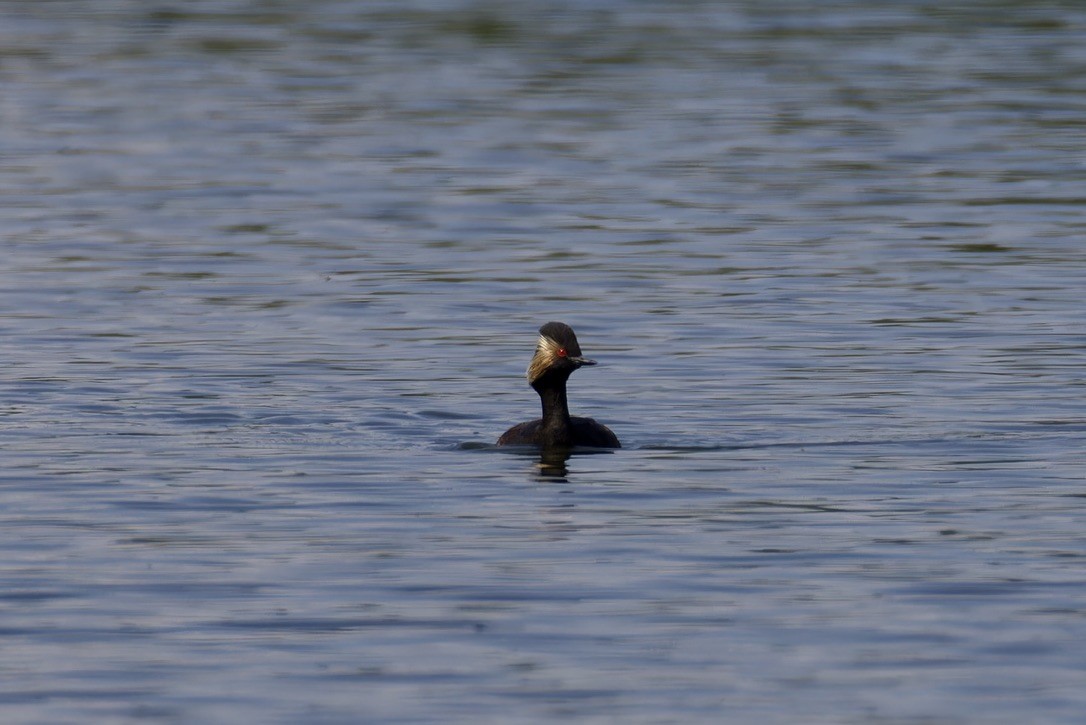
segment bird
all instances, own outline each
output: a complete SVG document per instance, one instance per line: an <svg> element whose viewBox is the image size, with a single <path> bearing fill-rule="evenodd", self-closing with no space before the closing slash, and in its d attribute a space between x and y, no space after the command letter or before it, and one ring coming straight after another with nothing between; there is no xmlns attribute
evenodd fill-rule
<svg viewBox="0 0 1086 725"><path fill-rule="evenodd" d="M526 371L528 382L541 398L542 418L513 425L497 441L497 446L516 445L531 445L546 449L579 447L622 448L618 438L610 429L591 418L575 417L569 414L566 387L569 376L580 367L596 365L596 361L583 357L574 330L565 323L551 321L541 326L534 355Z"/></svg>

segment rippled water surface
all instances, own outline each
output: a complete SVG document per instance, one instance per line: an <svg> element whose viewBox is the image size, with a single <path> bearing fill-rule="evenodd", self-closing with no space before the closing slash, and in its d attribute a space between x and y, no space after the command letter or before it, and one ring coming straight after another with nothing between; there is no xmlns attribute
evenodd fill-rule
<svg viewBox="0 0 1086 725"><path fill-rule="evenodd" d="M1080 3L786 2L456 2L30 0L0 5L0 447L0 713L4 722L439 722L1079 723L1086 711L1086 334L1082 323L1086 275L1086 11ZM522 377L540 323L566 320L599 365L571 378L572 407L613 427L625 448L556 462L490 446L508 425L537 415L538 401Z"/></svg>

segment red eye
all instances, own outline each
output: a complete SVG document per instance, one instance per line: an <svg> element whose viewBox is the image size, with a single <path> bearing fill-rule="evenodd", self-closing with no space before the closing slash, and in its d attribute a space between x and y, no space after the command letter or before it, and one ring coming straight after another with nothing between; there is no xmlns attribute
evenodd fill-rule
<svg viewBox="0 0 1086 725"><path fill-rule="evenodd" d="M560 357L566 357L567 355L567 350L563 347L558 349L556 354Z"/></svg>

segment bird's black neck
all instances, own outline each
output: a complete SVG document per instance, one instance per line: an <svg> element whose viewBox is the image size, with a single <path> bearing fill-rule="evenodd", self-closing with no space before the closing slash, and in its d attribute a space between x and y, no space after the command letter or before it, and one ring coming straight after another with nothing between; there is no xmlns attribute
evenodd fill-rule
<svg viewBox="0 0 1086 725"><path fill-rule="evenodd" d="M540 397L542 406L542 421L541 426L542 444L550 446L567 446L572 444L571 421L568 406L566 387L568 376L556 376L546 375L532 384Z"/></svg>

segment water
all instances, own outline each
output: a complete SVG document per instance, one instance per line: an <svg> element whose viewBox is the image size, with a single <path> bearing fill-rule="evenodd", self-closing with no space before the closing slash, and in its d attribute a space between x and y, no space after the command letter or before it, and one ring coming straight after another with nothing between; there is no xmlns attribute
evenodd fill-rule
<svg viewBox="0 0 1086 725"><path fill-rule="evenodd" d="M1080 722L1086 703L1086 551L1083 194L1086 171L1086 11L1078 3L837 3L443 2L100 2L6 2L0 10L2 469L0 473L0 711L5 722L560 722L959 723ZM572 377L572 407L613 427L625 448L552 463L488 446L509 424L536 416L537 400L522 378L538 325L553 318L574 325L585 353L602 363Z"/></svg>

